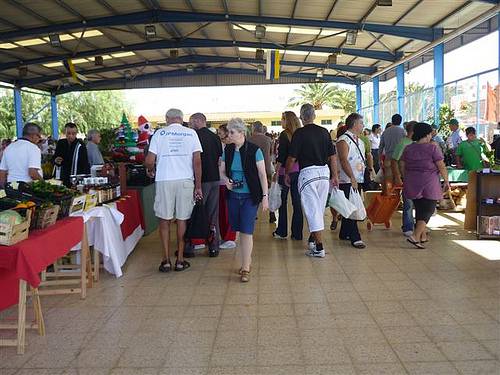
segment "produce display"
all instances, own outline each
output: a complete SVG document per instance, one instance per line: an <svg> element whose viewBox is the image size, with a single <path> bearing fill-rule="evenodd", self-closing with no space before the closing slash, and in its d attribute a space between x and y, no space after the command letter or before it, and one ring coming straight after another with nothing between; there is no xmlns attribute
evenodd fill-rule
<svg viewBox="0 0 500 375"><path fill-rule="evenodd" d="M4 211L0 212L0 224L11 224L16 225L22 223L23 219L23 218L17 211L9 209Z"/></svg>

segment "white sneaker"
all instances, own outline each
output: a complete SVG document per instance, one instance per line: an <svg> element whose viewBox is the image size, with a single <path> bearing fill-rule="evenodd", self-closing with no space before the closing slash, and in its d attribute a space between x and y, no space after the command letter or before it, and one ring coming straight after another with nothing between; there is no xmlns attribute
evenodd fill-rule
<svg viewBox="0 0 500 375"><path fill-rule="evenodd" d="M407 231L402 233L404 234L403 235L406 237L411 237L413 235L413 231Z"/></svg>
<svg viewBox="0 0 500 375"><path fill-rule="evenodd" d="M324 249L319 251L314 250L310 250L304 254L307 256L314 257L324 258L325 256L325 251Z"/></svg>
<svg viewBox="0 0 500 375"><path fill-rule="evenodd" d="M281 236L275 232L273 232L273 238L281 240L285 240L288 238L286 237Z"/></svg>
<svg viewBox="0 0 500 375"><path fill-rule="evenodd" d="M315 251L316 249L316 243L314 242L308 242L308 247L309 251Z"/></svg>
<svg viewBox="0 0 500 375"><path fill-rule="evenodd" d="M224 241L226 242L222 242L219 246L219 249L231 249L236 247L236 245L235 241Z"/></svg>

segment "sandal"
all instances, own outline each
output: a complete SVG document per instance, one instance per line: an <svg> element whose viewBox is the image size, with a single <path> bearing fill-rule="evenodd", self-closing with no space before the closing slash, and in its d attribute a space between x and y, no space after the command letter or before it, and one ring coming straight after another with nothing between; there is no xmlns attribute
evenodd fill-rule
<svg viewBox="0 0 500 375"><path fill-rule="evenodd" d="M183 271L189 268L190 267L190 263L184 260L182 261L176 261L175 270L176 271Z"/></svg>
<svg viewBox="0 0 500 375"><path fill-rule="evenodd" d="M171 265L170 259L166 259L162 261L159 267L159 271L164 273L169 272L170 272L172 268L172 263Z"/></svg>
<svg viewBox="0 0 500 375"><path fill-rule="evenodd" d="M416 247L414 248L421 249L425 249L425 246L420 243L421 242L418 242L411 237L406 239L408 240L407 241L413 245Z"/></svg>
<svg viewBox="0 0 500 375"><path fill-rule="evenodd" d="M244 283L245 282L249 282L250 280L250 272L248 271L242 270L241 273L240 281Z"/></svg>
<svg viewBox="0 0 500 375"><path fill-rule="evenodd" d="M239 270L238 269L238 274L241 275L242 275L243 269L241 266ZM249 271L246 272L250 273L251 269L251 266Z"/></svg>

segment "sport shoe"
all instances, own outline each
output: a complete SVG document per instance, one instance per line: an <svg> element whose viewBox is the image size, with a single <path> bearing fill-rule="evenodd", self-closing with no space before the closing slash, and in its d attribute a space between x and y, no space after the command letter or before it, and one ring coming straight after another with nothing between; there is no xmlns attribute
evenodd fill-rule
<svg viewBox="0 0 500 375"><path fill-rule="evenodd" d="M403 235L406 237L411 237L413 235L413 231L406 231L402 233L404 234Z"/></svg>
<svg viewBox="0 0 500 375"><path fill-rule="evenodd" d="M308 242L308 250L311 251L315 251L316 249L316 243L314 242Z"/></svg>
<svg viewBox="0 0 500 375"><path fill-rule="evenodd" d="M319 251L314 250L310 250L304 254L307 256L314 257L324 258L325 256L325 251L324 249Z"/></svg>
<svg viewBox="0 0 500 375"><path fill-rule="evenodd" d="M286 240L287 237L286 236L284 237L276 233L276 231L274 231L272 235L273 235L273 238L281 240Z"/></svg>
<svg viewBox="0 0 500 375"><path fill-rule="evenodd" d="M231 249L236 247L236 242L234 241L225 241L219 245L219 249Z"/></svg>

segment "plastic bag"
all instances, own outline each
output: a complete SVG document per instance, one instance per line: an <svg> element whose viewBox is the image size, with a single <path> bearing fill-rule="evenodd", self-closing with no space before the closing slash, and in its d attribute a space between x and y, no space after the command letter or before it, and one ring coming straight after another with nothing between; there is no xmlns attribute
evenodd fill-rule
<svg viewBox="0 0 500 375"><path fill-rule="evenodd" d="M374 181L375 182L379 184L382 184L384 181L384 176L382 168L380 168L378 172L377 172L375 176Z"/></svg>
<svg viewBox="0 0 500 375"><path fill-rule="evenodd" d="M349 220L350 219L358 221L362 221L365 220L367 215L365 207L359 191L352 188L351 187L350 193L349 200L355 207L355 211L349 216Z"/></svg>
<svg viewBox="0 0 500 375"><path fill-rule="evenodd" d="M347 218L357 209L346 197L343 191L336 188L333 188L330 194L329 201L329 206L339 213L342 217Z"/></svg>
<svg viewBox="0 0 500 375"><path fill-rule="evenodd" d="M280 185L274 182L273 182L269 191L269 209L271 212L275 211L279 209L281 205L281 189Z"/></svg>

